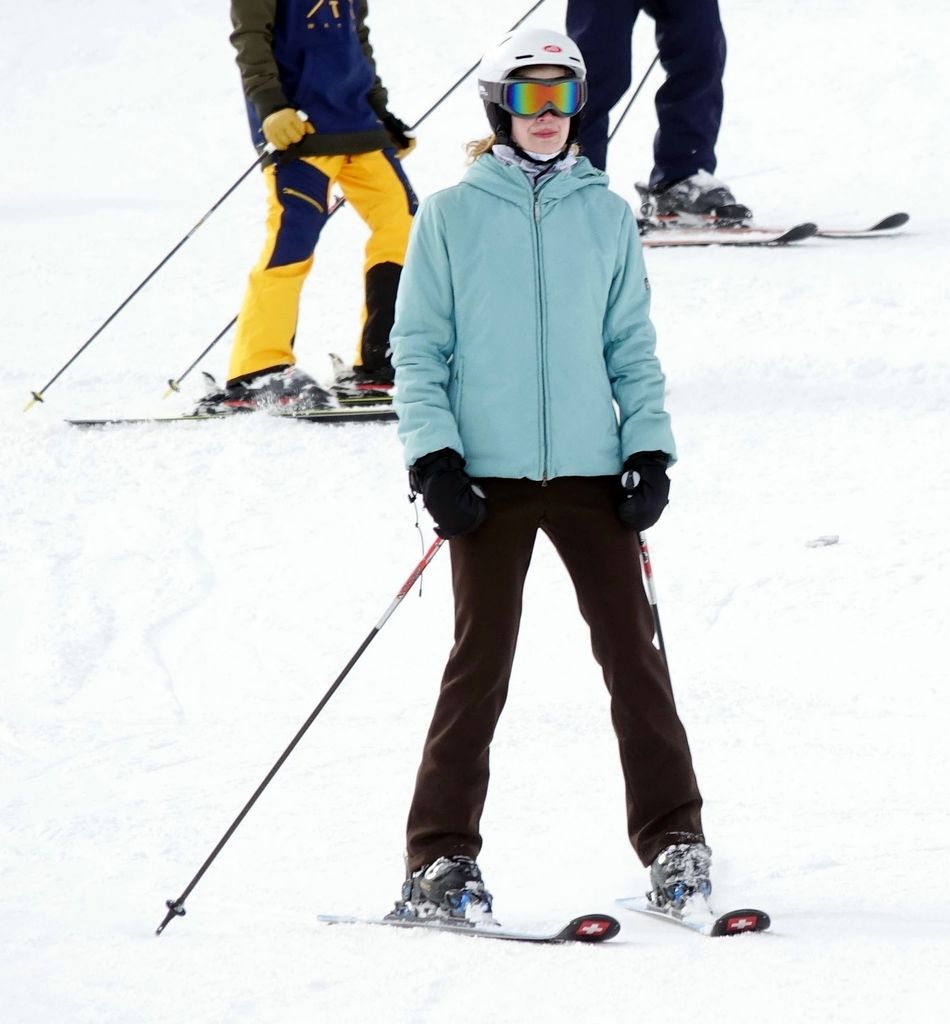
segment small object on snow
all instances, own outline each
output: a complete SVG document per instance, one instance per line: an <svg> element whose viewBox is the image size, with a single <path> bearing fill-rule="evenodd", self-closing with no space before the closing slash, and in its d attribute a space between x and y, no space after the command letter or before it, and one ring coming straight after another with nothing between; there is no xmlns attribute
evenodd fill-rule
<svg viewBox="0 0 950 1024"><path fill-rule="evenodd" d="M822 535L806 542L806 546L812 548L828 546L834 545L839 543L839 535Z"/></svg>

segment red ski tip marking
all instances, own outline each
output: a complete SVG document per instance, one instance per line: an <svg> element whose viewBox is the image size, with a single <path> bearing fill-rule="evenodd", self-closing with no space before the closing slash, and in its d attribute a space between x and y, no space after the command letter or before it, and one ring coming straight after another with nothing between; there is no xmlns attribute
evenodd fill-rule
<svg viewBox="0 0 950 1024"><path fill-rule="evenodd" d="M761 911L750 909L744 909L730 912L719 917L714 924L710 933L714 936L721 936L737 934L748 932L759 932L767 930L771 923L769 915Z"/></svg>

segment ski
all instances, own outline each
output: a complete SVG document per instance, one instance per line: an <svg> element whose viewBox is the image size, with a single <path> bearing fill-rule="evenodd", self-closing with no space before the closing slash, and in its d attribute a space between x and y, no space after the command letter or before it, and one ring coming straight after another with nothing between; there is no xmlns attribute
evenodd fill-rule
<svg viewBox="0 0 950 1024"><path fill-rule="evenodd" d="M833 239L855 239L889 237L909 221L910 215L903 212L892 214L867 227L861 228L842 228L818 226L814 237ZM782 228L760 228L756 226L752 226L751 230L778 231ZM706 230L723 230L713 227Z"/></svg>
<svg viewBox="0 0 950 1024"><path fill-rule="evenodd" d="M909 213L901 212L887 216L868 228L858 229L844 229L819 227L817 235L822 238L858 238L887 237L889 232L893 232L907 224L910 218Z"/></svg>
<svg viewBox="0 0 950 1024"><path fill-rule="evenodd" d="M388 406L392 405L393 397L392 393L384 393L377 391L371 391L367 393L356 395L346 395L340 394L336 395L337 400L341 406L347 408L352 407L381 406Z"/></svg>
<svg viewBox="0 0 950 1024"><path fill-rule="evenodd" d="M698 247L705 246L737 246L741 247L762 246L778 247L813 237L819 230L815 223L805 222L789 228L727 227L670 227L648 228L641 237L641 244L646 248Z"/></svg>
<svg viewBox="0 0 950 1024"><path fill-rule="evenodd" d="M890 215L865 228L846 228L824 227L809 222L798 224L789 228L760 226L752 224L745 226L736 225L717 227L715 223L679 226L671 223L659 223L649 220L640 220L642 246L646 248L657 248L687 246L779 246L813 237L829 239L856 239L889 237L909 222L910 214L903 212Z"/></svg>
<svg viewBox="0 0 950 1024"><path fill-rule="evenodd" d="M616 899L617 905L625 909L651 917L662 919L690 929L705 936L715 937L763 931L769 928L771 923L769 915L763 911L752 909L739 909L717 915L703 898L697 897L690 901L693 905L685 912L672 907L660 907L650 901L647 896ZM697 899L702 899L701 905L697 905Z"/></svg>
<svg viewBox="0 0 950 1024"><path fill-rule="evenodd" d="M395 410L390 407L356 407L321 409L304 411L268 411L263 414L274 418L324 424L363 423L373 423L394 422L397 418ZM70 425L85 428L115 426L196 422L242 418L260 410L243 410L239 412L188 414L160 417L83 419L72 419L65 421Z"/></svg>
<svg viewBox="0 0 950 1024"><path fill-rule="evenodd" d="M477 925L462 921L454 923L444 919L361 918L343 915L319 915L318 921L329 924L358 924L445 932L478 938L537 944L598 943L613 938L620 931L620 924L615 918L601 914L591 914L575 918L558 931L548 932L536 932L507 929L497 925Z"/></svg>

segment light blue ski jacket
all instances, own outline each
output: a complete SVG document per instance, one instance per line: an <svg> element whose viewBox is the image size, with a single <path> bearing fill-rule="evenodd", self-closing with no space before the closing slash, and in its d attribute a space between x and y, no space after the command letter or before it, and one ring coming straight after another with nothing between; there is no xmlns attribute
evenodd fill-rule
<svg viewBox="0 0 950 1024"><path fill-rule="evenodd" d="M594 476L618 474L626 457L640 451L664 451L675 461L675 447L664 403L664 378L655 353L655 332L649 317L649 288L635 219L627 202L607 188L607 177L582 157L570 170L543 177L536 189L519 167L503 164L490 154L477 159L459 184L428 197L416 217L398 292L392 347L396 379L395 402L407 467L427 453L450 447L463 455L470 476L543 480L563 476Z"/></svg>

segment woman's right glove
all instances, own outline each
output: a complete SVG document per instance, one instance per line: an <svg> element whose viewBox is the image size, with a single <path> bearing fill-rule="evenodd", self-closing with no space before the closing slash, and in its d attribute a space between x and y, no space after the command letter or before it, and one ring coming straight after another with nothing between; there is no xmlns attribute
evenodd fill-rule
<svg viewBox="0 0 950 1024"><path fill-rule="evenodd" d="M435 533L448 540L473 531L483 523L486 513L485 495L464 471L465 461L456 451L446 448L418 458L409 470L409 482L413 495L421 493L425 507L435 522Z"/></svg>
<svg viewBox="0 0 950 1024"><path fill-rule="evenodd" d="M670 483L667 473L668 455L658 451L633 454L625 461L621 478L623 497L618 507L618 516L624 524L638 531L646 530L657 522L668 502Z"/></svg>

